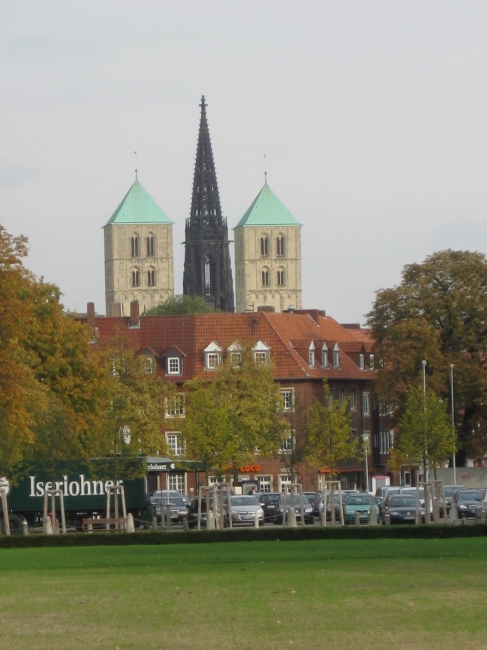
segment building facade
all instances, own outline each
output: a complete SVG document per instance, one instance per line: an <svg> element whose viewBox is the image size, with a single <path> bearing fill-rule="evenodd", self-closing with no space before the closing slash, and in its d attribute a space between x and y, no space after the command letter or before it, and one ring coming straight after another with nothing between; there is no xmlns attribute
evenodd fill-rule
<svg viewBox="0 0 487 650"><path fill-rule="evenodd" d="M106 313L108 317L130 316L130 303L137 299L142 312L174 295L173 248L172 223L139 182L137 178L104 228L105 280Z"/></svg>
<svg viewBox="0 0 487 650"><path fill-rule="evenodd" d="M232 273L229 246L227 221L222 214L216 174L206 112L206 105L204 95L201 102L201 111L190 216L186 221L185 238L185 257L183 283L183 294L201 297L214 308L226 312L231 312L235 310Z"/></svg>
<svg viewBox="0 0 487 650"><path fill-rule="evenodd" d="M234 229L235 239L236 310L240 313L257 311L259 307L272 307L277 312L282 312L292 306L299 310L302 306L301 268L301 225L284 205L266 182L257 197Z"/></svg>

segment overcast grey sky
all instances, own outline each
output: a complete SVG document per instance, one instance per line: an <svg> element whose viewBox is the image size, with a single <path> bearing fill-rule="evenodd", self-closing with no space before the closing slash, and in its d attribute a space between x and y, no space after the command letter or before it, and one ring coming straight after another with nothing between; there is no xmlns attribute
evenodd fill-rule
<svg viewBox="0 0 487 650"><path fill-rule="evenodd" d="M481 1L248 0L241 2L198 0L152 1L90 0L0 1L0 223L14 234L25 234L30 242L29 269L60 286L66 308L85 311L87 301L94 301L99 312L104 313L104 269L102 228L134 180L134 151L138 151L139 180L175 224L175 290L182 293L184 222L189 213L201 94L205 94L223 212L233 228L260 190L266 168L270 186L303 225L303 307L320 308L341 321L363 321L378 288L397 284L404 264L423 260L428 253L447 248L487 251L486 190L487 154L487 2Z"/></svg>

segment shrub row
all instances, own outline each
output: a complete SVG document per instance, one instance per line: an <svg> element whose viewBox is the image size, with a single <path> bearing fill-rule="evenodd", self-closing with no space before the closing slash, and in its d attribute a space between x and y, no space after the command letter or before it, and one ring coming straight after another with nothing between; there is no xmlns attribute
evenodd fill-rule
<svg viewBox="0 0 487 650"><path fill-rule="evenodd" d="M41 535L15 536L0 536L0 548L54 547L77 546L119 546L142 545L188 544L247 541L292 541L325 539L414 539L472 537L487 536L487 524L457 526L445 525L353 527L325 527L309 526L294 528L240 528L231 530L227 529L218 531L140 531L133 534L117 533L70 534L49 536Z"/></svg>

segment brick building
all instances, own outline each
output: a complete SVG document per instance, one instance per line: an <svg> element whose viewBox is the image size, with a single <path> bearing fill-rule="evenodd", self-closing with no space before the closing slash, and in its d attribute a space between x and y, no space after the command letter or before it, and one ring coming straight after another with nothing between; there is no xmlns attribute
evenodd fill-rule
<svg viewBox="0 0 487 650"><path fill-rule="evenodd" d="M294 310L278 314L269 308L253 313L215 313L184 316L140 316L138 302L131 303L131 317L95 317L93 304L89 305L87 321L100 340L112 336L120 325L125 326L141 352L155 356L156 371L164 380L176 384L178 392L174 402L167 407L163 428L176 465L175 470L168 475L170 487L186 491L204 478L177 470L177 460L185 458L180 440L178 423L185 415L184 382L192 378L208 376L224 359L243 344L251 346L254 354L273 364L275 381L279 383L283 401L283 409L290 424L289 447L283 449L272 458L255 458L254 462L240 469L239 478L243 484L255 482L263 492L279 490L290 480L288 457L292 452L294 441L298 444L301 429L314 399L323 399L323 378L327 378L332 398L341 401L348 400L352 419L351 436L360 438L368 434L371 445L380 438L379 421L372 394L375 375L371 340L368 332L357 325L341 325L320 310ZM355 459L341 466L340 475L344 487L364 487L364 461ZM327 471L325 467L319 472L306 472L299 462L296 467L298 480L308 490L320 490ZM165 477L154 478L153 488L166 486ZM369 458L369 474L374 475L373 453Z"/></svg>

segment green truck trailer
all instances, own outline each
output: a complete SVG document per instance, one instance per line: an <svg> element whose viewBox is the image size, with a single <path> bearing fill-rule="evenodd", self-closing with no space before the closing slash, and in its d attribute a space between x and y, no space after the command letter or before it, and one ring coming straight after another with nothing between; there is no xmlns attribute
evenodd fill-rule
<svg viewBox="0 0 487 650"><path fill-rule="evenodd" d="M167 472L173 470L175 466L170 459L150 458L145 457L132 460L128 463L114 463L109 459L100 459L83 462L79 461L60 464L49 470L33 464L17 473L18 479L10 488L7 497L11 533L22 532L23 522L27 522L30 528L43 525L44 497L46 490L61 490L63 495L67 527L81 529L82 518L106 517L107 497L107 488L117 485L123 485L127 512L131 512L135 520L141 522L151 520L153 515L148 492L148 475L157 472ZM59 510L59 498L56 498L56 509ZM2 514L2 532L5 528ZM47 507L51 510L51 498Z"/></svg>

